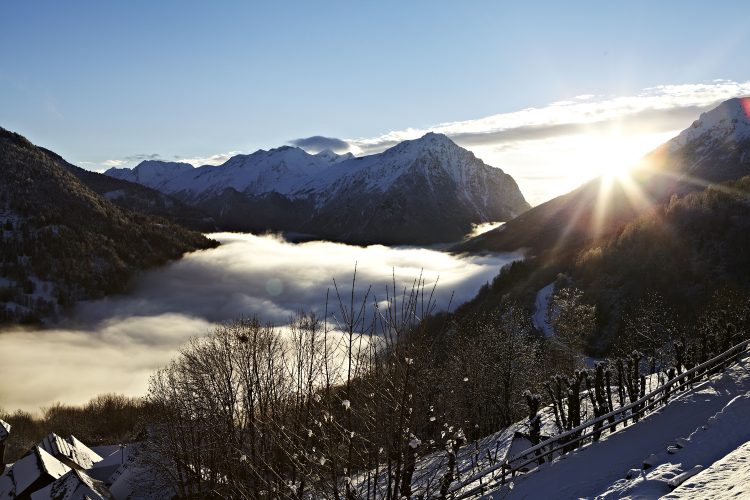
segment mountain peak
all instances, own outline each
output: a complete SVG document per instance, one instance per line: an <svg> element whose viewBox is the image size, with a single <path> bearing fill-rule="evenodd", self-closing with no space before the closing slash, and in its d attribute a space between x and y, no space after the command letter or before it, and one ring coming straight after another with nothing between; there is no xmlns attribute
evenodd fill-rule
<svg viewBox="0 0 750 500"><path fill-rule="evenodd" d="M723 102L716 107L704 113L688 128L671 141L672 150L682 147L689 143L698 139L714 142L722 142L730 140L737 141L750 138L750 97L737 97Z"/></svg>
<svg viewBox="0 0 750 500"><path fill-rule="evenodd" d="M465 151L447 136L441 133L429 132L419 138L404 141L388 149L385 153L401 155L417 156L429 152L440 152L453 149L458 150Z"/></svg>
<svg viewBox="0 0 750 500"><path fill-rule="evenodd" d="M342 154L336 153L330 149L325 149L313 155L316 157L326 161L330 163L336 163L354 158L353 154L349 152Z"/></svg>
<svg viewBox="0 0 750 500"><path fill-rule="evenodd" d="M441 133L432 132L428 132L420 138L411 141L407 141L416 144L427 146L439 145L454 146L458 145L453 141L446 135Z"/></svg>
<svg viewBox="0 0 750 500"><path fill-rule="evenodd" d="M155 169L167 169L177 171L185 171L193 169L193 165L185 162L173 162L157 160L144 160L137 165L134 169L140 171Z"/></svg>
<svg viewBox="0 0 750 500"><path fill-rule="evenodd" d="M118 168L114 167L107 170L104 174L114 178L135 182L156 189L164 180L195 169L192 164L181 162L170 162L158 160L144 160L135 167L131 169L127 168Z"/></svg>

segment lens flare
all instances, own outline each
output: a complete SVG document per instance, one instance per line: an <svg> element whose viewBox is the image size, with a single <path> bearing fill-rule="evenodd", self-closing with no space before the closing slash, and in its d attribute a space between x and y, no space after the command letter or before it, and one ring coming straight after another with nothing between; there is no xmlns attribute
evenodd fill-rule
<svg viewBox="0 0 750 500"><path fill-rule="evenodd" d="M750 97L744 97L739 99L745 113L746 117L750 118Z"/></svg>

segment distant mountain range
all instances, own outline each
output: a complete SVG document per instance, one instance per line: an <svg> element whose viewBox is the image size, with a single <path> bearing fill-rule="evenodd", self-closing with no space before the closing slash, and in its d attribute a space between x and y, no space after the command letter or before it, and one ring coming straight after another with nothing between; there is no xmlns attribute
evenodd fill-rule
<svg viewBox="0 0 750 500"><path fill-rule="evenodd" d="M111 169L104 173L111 177L142 184L175 198L210 215L222 229L245 231L282 231L302 233L333 240L363 244L423 244L457 241L469 233L474 223L510 220L529 208L515 181L501 170L489 166L442 134L430 133L419 139L403 142L379 154L356 158L350 154L338 155L328 150L312 155L301 149L287 146L233 157L222 165L196 167L183 163L146 161L131 169Z"/></svg>
<svg viewBox="0 0 750 500"><path fill-rule="evenodd" d="M185 252L217 245L217 243L166 218L149 215L161 212L169 216L172 202L163 195L152 190L77 169L52 152L35 146L21 136L0 128L0 272L0 322L34 322L54 315L62 308L80 299L96 298L106 294L123 291L134 272L181 257ZM117 205L107 198L136 205L141 208L133 210Z"/></svg>

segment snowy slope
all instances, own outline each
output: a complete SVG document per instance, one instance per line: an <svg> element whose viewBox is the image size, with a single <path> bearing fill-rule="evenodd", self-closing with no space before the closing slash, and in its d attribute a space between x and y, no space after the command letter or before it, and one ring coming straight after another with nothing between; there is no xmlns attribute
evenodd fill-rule
<svg viewBox="0 0 750 500"><path fill-rule="evenodd" d="M429 133L421 138L403 142L381 153L359 158L325 151L312 155L299 148L286 146L233 157L222 165L185 169L169 164L163 173L152 172L153 163L142 164L134 170L149 169L128 175L120 171L108 171L109 175L132 179L138 178L163 192L206 211L225 229L249 231L287 231L312 234L325 238L360 243L413 244L457 241L470 232L473 224L508 220L529 208L515 181L501 170L489 166L442 134Z"/></svg>
<svg viewBox="0 0 750 500"><path fill-rule="evenodd" d="M467 150L460 147L443 134L429 133L421 138L403 142L381 153L342 163L328 170L308 183L305 188L311 191L325 194L329 198L346 189L354 187L368 191L386 192L394 186L402 176L410 174L410 169L416 169L430 180L439 175L448 177L458 188L459 196L469 200L478 198L476 206L486 205L492 195L486 182L492 174L502 173L502 170L489 167Z"/></svg>
<svg viewBox="0 0 750 500"><path fill-rule="evenodd" d="M554 292L554 281L539 290L537 293L535 298L534 313L532 317L532 322L535 328L541 332L547 338L554 336L554 329L548 320L548 313L550 301Z"/></svg>
<svg viewBox="0 0 750 500"><path fill-rule="evenodd" d="M515 433L529 434L528 419L523 419L504 429L475 441L469 441L459 449L457 456L457 481L452 486L456 486L458 482L469 481L471 476L478 475L487 468L495 465L507 458L511 458L528 447L527 445L520 449L511 449ZM412 484L414 495L423 494L428 499L435 495L439 488L440 479L447 473L447 453L439 446L437 450L420 457L416 464ZM557 434L554 415L550 405L540 409L541 425L541 435L546 436L553 436ZM663 375L653 374L646 377L647 393L665 382ZM587 397L581 403L582 420L585 421L594 417L590 401ZM363 494L367 489L367 473L353 478L353 483ZM463 491L480 484L475 482L467 485ZM385 480L382 479L380 491L385 492ZM620 407L616 397L614 403L615 409ZM383 464L380 468L382 474L385 467ZM487 478L483 478L484 484L487 484Z"/></svg>
<svg viewBox="0 0 750 500"><path fill-rule="evenodd" d="M179 175L193 170L195 168L191 164L179 162L168 162L153 160L148 160L142 162L132 169L114 167L106 171L105 175L123 180L133 182L157 189L165 182Z"/></svg>
<svg viewBox="0 0 750 500"><path fill-rule="evenodd" d="M671 493L662 498L685 500L728 498L750 498L750 442L746 442L733 451L710 466L702 472L686 481ZM741 424L746 425L747 420Z"/></svg>
<svg viewBox="0 0 750 500"><path fill-rule="evenodd" d="M339 155L327 150L315 155L310 154L299 148L286 146L267 151L263 150L247 155L236 155L220 166L204 166L188 171L180 172L170 178L166 178L157 187L167 194L181 194L183 199L202 199L219 194L228 188L254 195L259 195L271 192L292 196L305 184L332 165L353 158L351 154Z"/></svg>
<svg viewBox="0 0 750 500"><path fill-rule="evenodd" d="M750 416L750 362L747 357L713 379L697 385L694 390L682 394L660 411L649 415L639 422L604 438L600 441L542 466L527 474L519 476L511 483L501 487L491 494L489 498L579 498L588 497L617 498L631 495L638 498L657 498L670 492L668 481L698 465L706 468L750 439L750 428L746 424ZM625 478L632 469L641 469L644 459L652 455L654 466L642 473L638 472L630 479ZM671 455L666 448L675 445L678 440L684 448ZM692 480L698 482L700 474Z"/></svg>
<svg viewBox="0 0 750 500"><path fill-rule="evenodd" d="M669 142L670 149L674 151L688 144L697 140L714 142L715 143L731 141L737 142L750 138L750 97L746 98L736 98L725 101L717 107L702 114L694 123Z"/></svg>

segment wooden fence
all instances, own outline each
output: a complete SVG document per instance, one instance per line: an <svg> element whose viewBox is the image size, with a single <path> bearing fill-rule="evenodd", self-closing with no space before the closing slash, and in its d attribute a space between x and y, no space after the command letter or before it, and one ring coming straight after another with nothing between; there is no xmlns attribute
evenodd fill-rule
<svg viewBox="0 0 750 500"><path fill-rule="evenodd" d="M451 487L450 492L456 500L472 497L504 484L530 466L552 460L555 456L583 446L589 441L595 441L594 435L599 436L602 431L614 428L621 424L626 425L627 420L637 420L669 402L669 398L676 392L690 387L704 376L708 377L721 372L738 359L746 350L750 340L745 340L713 358L678 375L632 403L590 420L574 428L549 438L517 454L472 475ZM480 485L464 492L459 491L480 480ZM485 485L484 478L489 478Z"/></svg>

